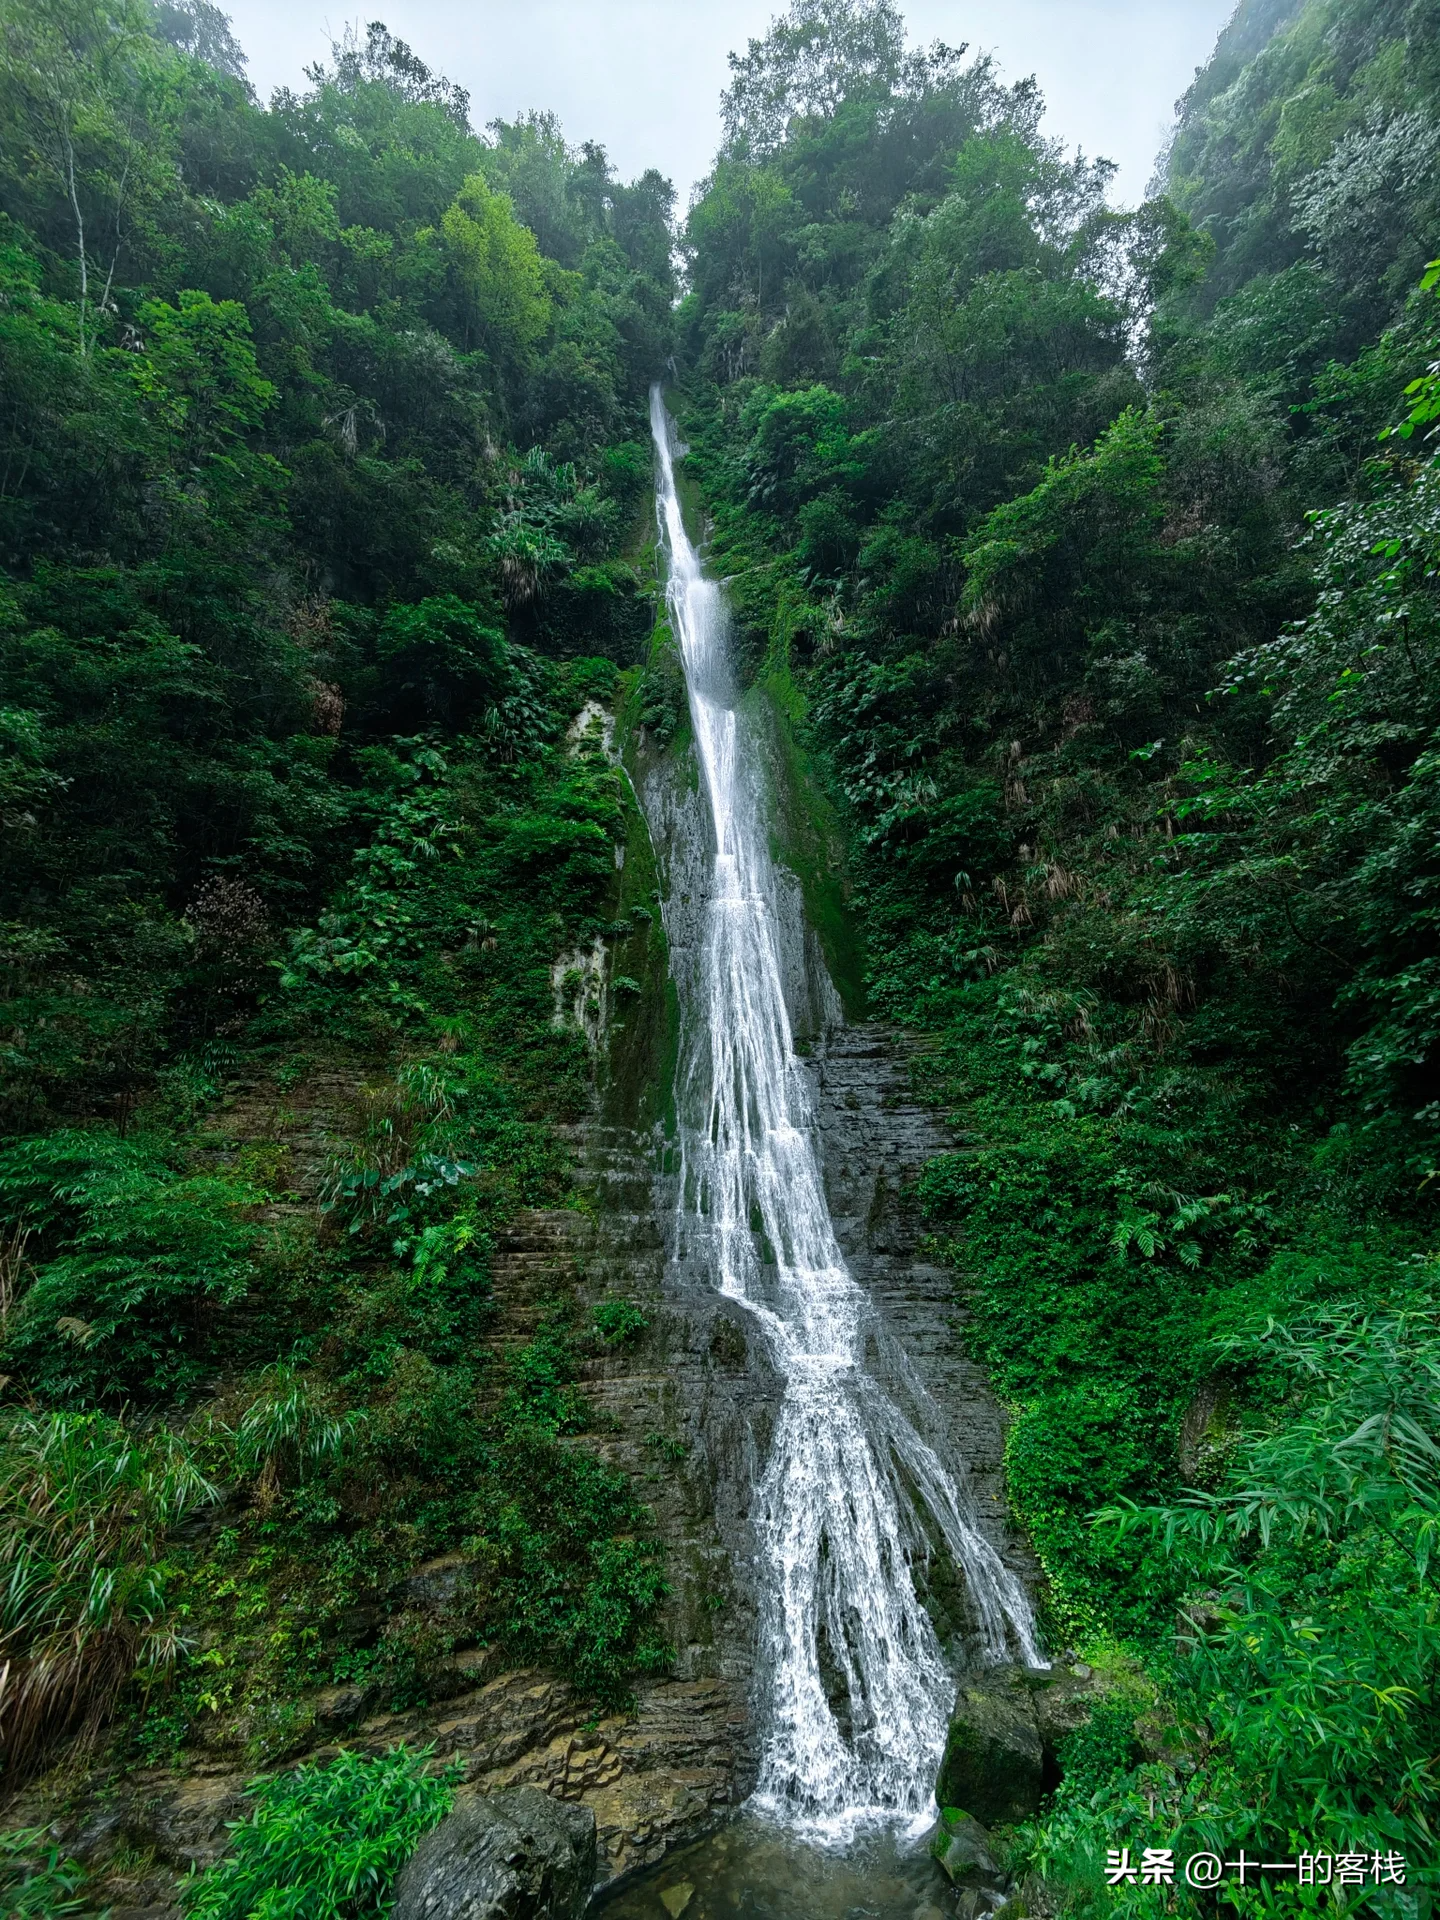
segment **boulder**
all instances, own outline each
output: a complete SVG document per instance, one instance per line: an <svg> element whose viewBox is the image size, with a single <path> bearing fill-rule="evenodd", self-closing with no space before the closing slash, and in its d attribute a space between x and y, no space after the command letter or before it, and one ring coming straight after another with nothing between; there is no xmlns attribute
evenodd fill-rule
<svg viewBox="0 0 1440 1920"><path fill-rule="evenodd" d="M322 1736L328 1736L349 1728L362 1718L373 1700L376 1690L352 1683L343 1683L320 1690L313 1698L315 1729Z"/></svg>
<svg viewBox="0 0 1440 1920"><path fill-rule="evenodd" d="M986 1825L1018 1822L1036 1813L1044 1785L1044 1754L1027 1670L1010 1665L972 1671L961 1678L935 1792L941 1807L961 1810Z"/></svg>
<svg viewBox="0 0 1440 1920"><path fill-rule="evenodd" d="M1058 1662L1047 1670L1026 1670L1046 1765L1047 1785L1052 1784L1059 1744L1070 1734L1089 1723L1097 1700L1107 1691L1107 1684L1087 1665L1078 1662L1069 1666Z"/></svg>
<svg viewBox="0 0 1440 1920"><path fill-rule="evenodd" d="M392 1920L580 1920L589 1902L595 1878L596 1844L594 1815L588 1808L555 1799L534 1786L521 1786L486 1796L462 1797L441 1824L424 1839L396 1882Z"/></svg>
<svg viewBox="0 0 1440 1920"><path fill-rule="evenodd" d="M1043 1792L1059 1779L1058 1750L1066 1737L1089 1722L1096 1702L1108 1689L1108 1683L1084 1663L1065 1659L1046 1669L1003 1665L973 1670L961 1677L935 1793L942 1807L960 1809L987 1825L1010 1824L1034 1815Z"/></svg>
<svg viewBox="0 0 1440 1920"><path fill-rule="evenodd" d="M953 1883L962 1887L984 1887L998 1889L1005 1885L1005 1876L994 1856L990 1837L982 1825L968 1814L954 1808L944 1808L931 1847L931 1852Z"/></svg>

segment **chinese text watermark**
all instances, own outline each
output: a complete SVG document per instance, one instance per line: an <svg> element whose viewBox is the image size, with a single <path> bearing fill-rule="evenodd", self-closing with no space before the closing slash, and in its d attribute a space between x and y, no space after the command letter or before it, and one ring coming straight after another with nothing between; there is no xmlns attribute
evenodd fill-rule
<svg viewBox="0 0 1440 1920"><path fill-rule="evenodd" d="M1126 1884L1164 1886L1179 1883L1198 1889L1214 1888L1227 1880L1239 1886L1273 1883L1287 1877L1300 1886L1406 1885L1406 1858L1398 1852L1299 1853L1295 1859L1272 1861L1249 1857L1242 1847L1233 1861L1211 1852L1197 1852L1178 1858L1172 1849L1146 1847L1133 1860L1130 1848L1107 1850L1105 1882L1115 1888Z"/></svg>

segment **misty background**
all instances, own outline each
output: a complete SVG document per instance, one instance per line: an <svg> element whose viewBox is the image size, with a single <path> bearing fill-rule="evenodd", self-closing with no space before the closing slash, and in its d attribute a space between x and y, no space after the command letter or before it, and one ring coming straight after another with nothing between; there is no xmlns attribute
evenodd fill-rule
<svg viewBox="0 0 1440 1920"><path fill-rule="evenodd" d="M719 140L718 97L730 78L725 56L763 33L783 6L776 0L401 0L371 0L368 11L352 13L328 0L224 0L249 63L249 76L263 100L278 86L300 86L306 65L327 58L331 39L379 17L429 64L470 91L474 128L535 108L557 112L569 141L598 140L624 179L654 165L673 180L683 214L693 186L708 170ZM1007 82L1034 73L1047 100L1046 134L1118 163L1111 201L1131 206L1142 198L1178 98L1209 54L1235 0L911 0L902 2L912 44L941 40L993 53Z"/></svg>

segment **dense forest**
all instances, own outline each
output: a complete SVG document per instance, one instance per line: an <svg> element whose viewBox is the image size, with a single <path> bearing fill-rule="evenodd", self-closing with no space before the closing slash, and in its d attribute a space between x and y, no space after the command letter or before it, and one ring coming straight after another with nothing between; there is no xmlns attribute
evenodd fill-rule
<svg viewBox="0 0 1440 1920"><path fill-rule="evenodd" d="M622 186L597 147L573 150L543 116L473 134L465 97L378 25L263 110L212 7L25 2L6 9L0 74L5 896L3 1533L6 1768L23 1782L66 1735L115 1723L131 1761L176 1756L224 1715L257 1765L304 1744L295 1702L319 1683L361 1678L413 1698L439 1655L402 1589L413 1566L462 1543L494 1569L472 1634L555 1664L605 1699L665 1651L652 1624L663 1578L635 1491L565 1438L586 1423L573 1383L575 1342L604 1336L557 1320L507 1356L485 1347L492 1235L517 1206L567 1190L567 1154L553 1127L585 1108L591 1063L582 1029L556 1030L551 972L556 954L616 934L616 850L632 802L603 755L567 752L565 729L649 636L648 586L627 557L650 508L646 386L671 349L671 189L654 173ZM222 1091L267 1080L280 1101L323 1071L349 1079L354 1146L318 1167L322 1232L289 1152L246 1145L216 1110ZM416 1791L406 1770L357 1791L392 1812Z"/></svg>
<svg viewBox="0 0 1440 1920"><path fill-rule="evenodd" d="M306 1693L363 1674L397 1699L423 1697L438 1651L402 1599L413 1566L462 1544L491 1570L468 1632L612 1699L663 1663L664 1557L636 1488L585 1450L576 1352L629 1330L554 1316L519 1350L486 1346L493 1239L513 1212L570 1190L564 1127L587 1109L594 1064L584 1020L557 1021L556 965L596 944L652 956L660 934L618 870L635 803L609 757L566 739L591 702L626 708L655 739L684 738L680 669L654 601L645 392L667 376L751 689L785 728L834 856L803 876L846 1006L913 1031L920 1084L965 1140L923 1174L928 1224L969 1308L968 1336L1010 1408L1010 1497L1045 1571L1045 1627L1115 1681L1014 1859L1052 1912L1154 1911L1154 1889L1102 1886L1107 1846L1404 1853L1422 1882L1436 1841L1440 1385L1433 1217L1440 1161L1440 469L1440 21L1425 0L1244 0L1187 94L1146 204L1114 211L1107 167L1043 136L1038 91L963 48L911 49L890 0L802 0L732 63L721 152L683 220L658 173L628 184L542 113L474 133L466 96L377 23L263 108L210 0L0 0L0 608L5 1006L0 1160L5 1768L24 1784L77 1739L147 1763L183 1756L223 1717L258 1768L301 1750ZM237 1918L374 1830L379 1892L449 1792L405 1758L278 1779L233 1859L195 1882L195 1911ZM225 1114L263 1079L283 1091L330 1072L356 1087L355 1145L317 1172L318 1214L284 1158L227 1141ZM77 1872L24 1831L0 1849L13 1912L86 1911ZM1351 1904L1415 1912L1372 1883Z"/></svg>

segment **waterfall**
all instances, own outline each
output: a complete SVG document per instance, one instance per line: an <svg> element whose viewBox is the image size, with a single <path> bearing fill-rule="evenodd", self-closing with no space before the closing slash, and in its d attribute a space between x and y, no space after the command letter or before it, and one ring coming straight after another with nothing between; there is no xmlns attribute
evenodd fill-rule
<svg viewBox="0 0 1440 1920"><path fill-rule="evenodd" d="M982 1534L934 1410L846 1266L832 1226L819 1165L808 1081L794 1050L781 961L790 895L778 885L762 812L761 762L732 684L725 607L686 533L676 492L672 426L658 387L651 391L651 423L658 457L657 514L668 560L668 606L683 665L713 847L700 916L698 963L683 1003L684 1037L678 1089L682 1156L679 1238L708 1268L719 1291L748 1310L784 1389L752 1512L759 1559L764 1742L754 1805L771 1816L837 1838L870 1821L923 1818L928 1812L954 1684L934 1628L916 1590L914 1569L937 1541L965 1575L981 1658L1041 1664L1025 1590ZM904 1391L885 1388L866 1356L883 1353Z"/></svg>

